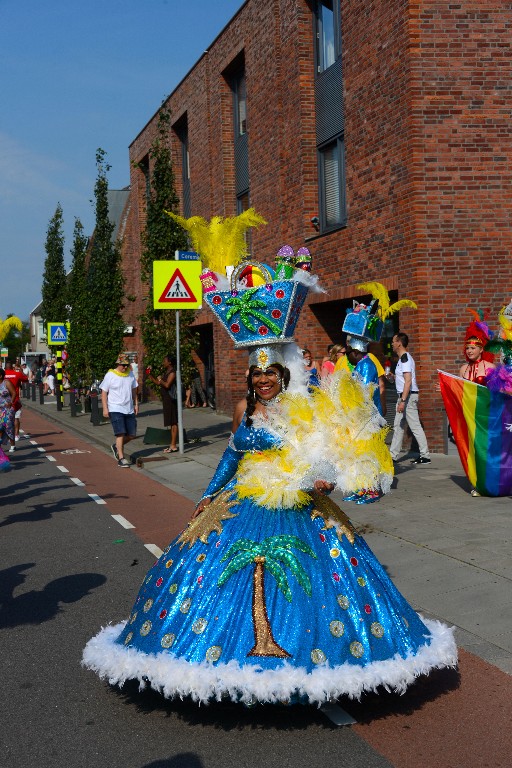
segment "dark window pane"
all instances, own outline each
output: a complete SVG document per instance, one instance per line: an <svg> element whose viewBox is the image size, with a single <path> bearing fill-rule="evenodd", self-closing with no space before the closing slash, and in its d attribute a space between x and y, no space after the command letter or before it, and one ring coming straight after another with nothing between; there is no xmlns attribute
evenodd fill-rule
<svg viewBox="0 0 512 768"><path fill-rule="evenodd" d="M324 215L326 227L331 227L341 222L340 166L340 153L338 143L336 142L323 149L321 153L324 188Z"/></svg>
<svg viewBox="0 0 512 768"><path fill-rule="evenodd" d="M336 57L335 22L333 7L333 0L319 0L317 7L317 40L318 70L320 73L335 63Z"/></svg>

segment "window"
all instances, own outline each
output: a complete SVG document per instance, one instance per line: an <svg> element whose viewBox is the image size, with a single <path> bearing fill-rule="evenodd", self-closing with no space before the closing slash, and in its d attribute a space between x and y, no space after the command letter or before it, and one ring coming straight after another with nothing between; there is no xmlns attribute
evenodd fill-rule
<svg viewBox="0 0 512 768"><path fill-rule="evenodd" d="M234 108L235 112L235 137L246 135L247 131L247 101L246 86L245 71L241 69L233 79Z"/></svg>
<svg viewBox="0 0 512 768"><path fill-rule="evenodd" d="M315 57L316 68L315 89L316 137L319 177L320 231L325 232L346 224L344 156L344 119L343 86L341 48L341 0L316 0L314 8L314 27L316 44Z"/></svg>
<svg viewBox="0 0 512 768"><path fill-rule="evenodd" d="M344 176L344 148L342 136L318 149L321 205L321 230L326 231L344 224L346 217L345 213Z"/></svg>
<svg viewBox="0 0 512 768"><path fill-rule="evenodd" d="M183 216L187 218L191 216L191 201L190 178L190 163L188 139L188 123L186 113L173 128L180 144L181 158L182 206Z"/></svg>
<svg viewBox="0 0 512 768"><path fill-rule="evenodd" d="M337 36L335 32L336 28L335 21L335 13L333 7L333 0L318 0L317 4L316 23L317 53L317 72L322 72L332 65L335 61L339 54Z"/></svg>
<svg viewBox="0 0 512 768"><path fill-rule="evenodd" d="M249 200L249 192L248 190L237 196L237 214L243 213L245 211L250 207Z"/></svg>

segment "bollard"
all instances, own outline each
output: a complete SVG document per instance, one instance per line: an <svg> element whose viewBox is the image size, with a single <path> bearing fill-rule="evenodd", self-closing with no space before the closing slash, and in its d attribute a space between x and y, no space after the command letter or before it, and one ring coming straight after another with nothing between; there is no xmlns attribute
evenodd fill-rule
<svg viewBox="0 0 512 768"><path fill-rule="evenodd" d="M36 399L36 382L32 382L31 391L31 397L32 401L35 401Z"/></svg>
<svg viewBox="0 0 512 768"><path fill-rule="evenodd" d="M44 404L44 395L43 388L44 390L43 383L41 383L37 386L39 386L39 402L40 404Z"/></svg>
<svg viewBox="0 0 512 768"><path fill-rule="evenodd" d="M98 392L94 390L91 390L90 399L91 411L91 415L90 422L95 426L99 426L100 424L99 404L98 399Z"/></svg>
<svg viewBox="0 0 512 768"><path fill-rule="evenodd" d="M71 417L76 417L77 415L76 404L77 392L75 389L71 388L69 390L69 395L70 413Z"/></svg>

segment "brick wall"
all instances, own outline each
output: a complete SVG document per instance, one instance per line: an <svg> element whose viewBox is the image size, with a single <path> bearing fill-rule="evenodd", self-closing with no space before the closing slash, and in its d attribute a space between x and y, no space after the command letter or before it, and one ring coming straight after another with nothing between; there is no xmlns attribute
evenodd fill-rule
<svg viewBox="0 0 512 768"><path fill-rule="evenodd" d="M313 30L310 4L304 0L248 0L168 99L173 124L187 113L190 160L192 213L206 217L235 214L232 95L226 78L231 65L243 54L246 69L251 203L269 223L252 234L254 257L272 264L281 244L310 247L315 268L328 292L327 296L310 295L295 337L321 361L327 344L341 333L343 303L357 294L357 282L379 280L400 296L417 300L419 311L402 311L399 324L411 337L411 350L417 362L422 416L432 450L443 450L443 408L434 388L438 366L456 372L461 362L461 337L470 318L467 305L489 307L493 319L512 289L509 276L511 179L510 162L510 41L512 13L510 4L467 0L457 3L400 0L341 0L345 124L347 226L327 235L317 235L309 220L318 213L317 160L315 144ZM246 353L234 352L225 332L205 309L197 314L196 325L213 322L218 409L228 412L245 392ZM144 183L141 172L131 166L132 195L126 261L137 259L144 216ZM154 116L130 147L131 164L146 156L157 125ZM181 160L178 141L172 137L178 193L181 185ZM329 312L329 322L317 322L322 313ZM139 288L133 310L141 306Z"/></svg>

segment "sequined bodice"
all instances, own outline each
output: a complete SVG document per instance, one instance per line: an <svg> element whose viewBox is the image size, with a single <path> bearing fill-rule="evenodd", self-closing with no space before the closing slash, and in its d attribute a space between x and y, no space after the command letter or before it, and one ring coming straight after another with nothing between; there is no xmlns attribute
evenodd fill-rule
<svg viewBox="0 0 512 768"><path fill-rule="evenodd" d="M263 428L249 427L245 424L246 418L245 415L242 421L236 432L230 441L230 447L239 452L259 451L274 447L279 445L279 439L271 434Z"/></svg>

